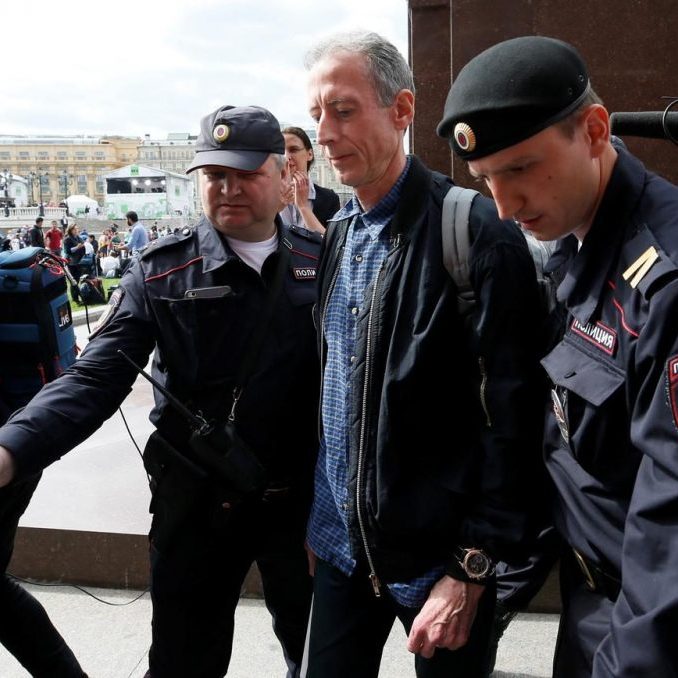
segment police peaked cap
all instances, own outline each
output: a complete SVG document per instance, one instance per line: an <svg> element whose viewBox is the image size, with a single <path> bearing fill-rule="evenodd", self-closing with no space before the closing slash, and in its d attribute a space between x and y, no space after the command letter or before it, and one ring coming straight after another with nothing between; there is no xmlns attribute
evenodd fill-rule
<svg viewBox="0 0 678 678"><path fill-rule="evenodd" d="M526 36L508 40L495 45L476 56L464 66L451 86L445 105L443 118L436 129L439 136L448 138L453 151L466 161L480 158L516 144L534 135L566 117L580 105L590 88L586 65L574 47L560 40L538 36Z"/></svg>
<svg viewBox="0 0 678 678"><path fill-rule="evenodd" d="M285 143L278 120L267 109L256 106L237 107L228 105L220 108L203 118L201 122L201 129L196 144L196 154L186 173L205 166L218 166L247 171L257 170L266 160L271 153L283 155L285 151Z"/></svg>

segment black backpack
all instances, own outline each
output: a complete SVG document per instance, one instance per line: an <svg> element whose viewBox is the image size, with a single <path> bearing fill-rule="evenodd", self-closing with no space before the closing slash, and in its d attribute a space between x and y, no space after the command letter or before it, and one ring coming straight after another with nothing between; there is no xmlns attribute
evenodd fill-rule
<svg viewBox="0 0 678 678"><path fill-rule="evenodd" d="M471 244L469 221L471 206L476 196L480 195L478 191L453 185L444 198L441 222L443 259L443 263L457 286L458 294L458 307L461 315L466 316L470 314L475 306L475 296L470 281L470 272L469 255ZM555 241L540 241L530 234L520 229L525 239L534 263L543 309L546 316L555 308L555 284L544 272L547 263L555 248Z"/></svg>
<svg viewBox="0 0 678 678"><path fill-rule="evenodd" d="M23 406L48 382L53 380L75 361L77 352L75 332L73 326L71 309L67 294L66 275L62 261L42 248L30 247L13 252L0 252L0 398L11 410Z"/></svg>

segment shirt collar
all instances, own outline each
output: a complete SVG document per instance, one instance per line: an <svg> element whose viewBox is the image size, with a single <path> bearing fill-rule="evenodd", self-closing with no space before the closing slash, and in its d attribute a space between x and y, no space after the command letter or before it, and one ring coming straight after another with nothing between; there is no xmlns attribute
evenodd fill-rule
<svg viewBox="0 0 678 678"><path fill-rule="evenodd" d="M227 262L238 258L229 246L225 239L221 237L219 233L206 216L198 224L196 228L197 232L199 251L203 259L202 266L204 274L210 272L218 268ZM277 233L281 233L282 222L279 216L276 216L275 222Z"/></svg>
<svg viewBox="0 0 678 678"><path fill-rule="evenodd" d="M364 211L355 194L345 205L330 221L338 221L351 218L360 215L362 222L370 231L374 228L380 230L393 218L399 203L404 183L411 165L411 156L407 156L405 168L387 194L370 210Z"/></svg>
<svg viewBox="0 0 678 678"><path fill-rule="evenodd" d="M571 265L557 291L558 300L565 303L572 314L583 324L587 324L595 312L611 269L615 262L626 230L626 226L643 189L644 175L642 165L626 151L618 148L618 156L603 197L590 228L579 251L574 255Z"/></svg>

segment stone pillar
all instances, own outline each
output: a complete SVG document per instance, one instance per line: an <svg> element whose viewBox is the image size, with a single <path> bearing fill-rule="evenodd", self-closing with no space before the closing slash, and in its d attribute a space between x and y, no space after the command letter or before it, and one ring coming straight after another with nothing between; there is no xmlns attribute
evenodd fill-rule
<svg viewBox="0 0 678 678"><path fill-rule="evenodd" d="M449 149L435 135L435 127L442 114L444 100L453 77L469 59L496 42L513 37L534 34L551 36L569 42L577 47L588 64L592 83L610 112L623 111L662 110L667 103L660 96L678 96L678 79L676 75L675 43L677 37L678 7L674 0L654 0L650 2L603 0L593 3L583 0L571 0L567 3L557 0L409 0L410 56L417 88L417 106L413 137L413 149L429 166L450 173ZM678 147L667 141L625 137L628 147L652 170L678 184ZM454 179L463 185L471 181L462 162L455 160L453 170Z"/></svg>

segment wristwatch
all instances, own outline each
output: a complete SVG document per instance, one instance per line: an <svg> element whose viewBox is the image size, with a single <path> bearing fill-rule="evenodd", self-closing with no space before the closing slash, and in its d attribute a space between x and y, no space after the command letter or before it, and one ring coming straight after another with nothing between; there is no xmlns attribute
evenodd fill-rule
<svg viewBox="0 0 678 678"><path fill-rule="evenodd" d="M458 547L455 554L459 564L463 570L470 579L478 581L486 579L494 574L495 568L495 564L489 556L480 548L470 548Z"/></svg>

